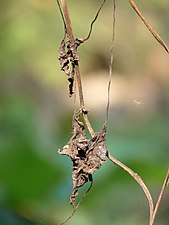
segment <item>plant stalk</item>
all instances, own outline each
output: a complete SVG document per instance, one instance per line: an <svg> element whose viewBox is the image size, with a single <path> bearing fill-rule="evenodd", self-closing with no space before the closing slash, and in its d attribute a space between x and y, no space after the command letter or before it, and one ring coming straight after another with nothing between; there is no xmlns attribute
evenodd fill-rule
<svg viewBox="0 0 169 225"><path fill-rule="evenodd" d="M84 121L87 127L89 132L92 137L96 134L95 133L92 127L88 118L87 111L85 105L83 93L83 91L81 79L80 72L79 64L78 61L75 65L75 77L77 81L79 97L80 102L80 106L82 113ZM67 1L65 0L61 0L61 4L63 9L63 11L66 23L67 34L69 39L72 45L75 42L74 37L72 29L71 22L69 14L69 11L67 5Z"/></svg>

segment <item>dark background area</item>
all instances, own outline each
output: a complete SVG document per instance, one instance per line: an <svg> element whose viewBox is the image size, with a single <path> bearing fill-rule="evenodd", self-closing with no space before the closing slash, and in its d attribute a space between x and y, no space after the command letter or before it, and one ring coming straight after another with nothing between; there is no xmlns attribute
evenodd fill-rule
<svg viewBox="0 0 169 225"><path fill-rule="evenodd" d="M69 205L69 197L72 191L71 170L71 163L69 158L58 155L57 150L62 148L68 141L71 136L71 124L74 107L73 98L69 98L67 77L61 72L58 60L58 50L63 34L63 25L56 1L34 0L21 0L9 1L1 0L0 15L0 47L1 51L0 58L0 225L29 225L34 224L55 225L65 219L72 211ZM127 1L117 1L116 22L116 34L114 52L114 63L111 96L111 105L107 136L107 147L112 154L139 174L147 184L156 202L169 164L169 56L150 34ZM73 225L111 225L137 225L148 224L148 205L142 190L130 176L108 160L94 176L94 184L72 220L66 224ZM96 131L100 130L104 121L107 99L107 88L111 38L112 32L112 2L108 0L96 23L90 40L80 47L79 51L81 58L80 64L86 104L88 109L91 122ZM169 45L169 0L150 0L137 3L143 14ZM85 37L88 32L89 26L101 2L97 0L88 0L84 1L68 1L75 37ZM167 188L162 200L155 224L169 225L169 192ZM80 192L79 196L83 195L87 188L87 184ZM138 106L133 102L136 100L142 102Z"/></svg>

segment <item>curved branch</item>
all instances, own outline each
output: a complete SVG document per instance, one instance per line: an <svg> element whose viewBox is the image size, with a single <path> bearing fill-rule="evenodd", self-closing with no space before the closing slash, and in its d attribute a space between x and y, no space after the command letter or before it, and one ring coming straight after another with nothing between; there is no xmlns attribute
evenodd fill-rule
<svg viewBox="0 0 169 225"><path fill-rule="evenodd" d="M98 17L100 12L104 5L106 1L107 0L103 0L103 1L98 10L92 22L91 23L90 27L89 32L86 38L83 39L83 41L87 41L90 37L92 32L93 26Z"/></svg>
<svg viewBox="0 0 169 225"><path fill-rule="evenodd" d="M63 225L69 221L73 216L75 214L81 203L84 199L86 195L90 190L91 189L93 184L93 180L92 180L89 187L83 195L78 203L76 207L74 207L72 212L70 216L58 225Z"/></svg>
<svg viewBox="0 0 169 225"><path fill-rule="evenodd" d="M167 46L160 36L150 25L146 20L141 13L133 0L129 0L129 2L133 8L140 18L151 33L158 42L163 46L165 50L169 53L169 50Z"/></svg>
<svg viewBox="0 0 169 225"><path fill-rule="evenodd" d="M152 221L154 209L154 206L152 197L147 187L140 176L124 164L113 156L108 152L107 151L107 156L109 159L111 161L120 167L132 176L140 186L144 192L148 201L150 213L149 221L149 225L152 225Z"/></svg>

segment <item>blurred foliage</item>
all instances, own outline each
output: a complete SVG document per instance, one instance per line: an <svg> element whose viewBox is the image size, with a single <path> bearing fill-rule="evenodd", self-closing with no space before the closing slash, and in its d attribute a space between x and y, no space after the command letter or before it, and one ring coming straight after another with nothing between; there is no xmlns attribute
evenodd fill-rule
<svg viewBox="0 0 169 225"><path fill-rule="evenodd" d="M69 197L72 188L71 177L71 161L57 154L57 149L62 148L69 139L71 134L71 120L73 109L73 99L68 99L66 78L60 70L57 58L59 45L63 35L63 26L57 5L51 0L47 1L43 0L7 1L1 0L0 17L1 28L0 39L1 56L0 61L0 193L0 225L18 225L39 224L52 225L57 224L70 214ZM169 122L168 118L169 108L169 70L168 57L158 43L154 41L127 1L117 1L115 60L114 67L115 73L123 79L134 79L138 77L149 77L155 87L157 98L153 106L140 113L139 108L135 110L125 105L116 105L111 108L107 138L107 147L113 154L141 175L147 184L156 200L169 163ZM148 218L148 209L145 197L133 179L119 168L108 162L94 175L94 185L75 216L68 224L108 225L112 224L117 225L136 225L147 224ZM81 62L81 69L86 78L92 73L96 75L101 71L108 70L110 48L112 28L111 1L108 1L95 25L91 39L85 45L80 48ZM143 13L169 44L169 0L150 0L138 3L139 7ZM91 22L101 1L95 0L80 1L68 1L70 9L75 36L82 37L86 36ZM157 224L168 225L169 221L169 193L166 189L157 218ZM100 107L99 112L91 111L90 118L97 131L101 128L104 109ZM130 92L135 87L131 86Z"/></svg>

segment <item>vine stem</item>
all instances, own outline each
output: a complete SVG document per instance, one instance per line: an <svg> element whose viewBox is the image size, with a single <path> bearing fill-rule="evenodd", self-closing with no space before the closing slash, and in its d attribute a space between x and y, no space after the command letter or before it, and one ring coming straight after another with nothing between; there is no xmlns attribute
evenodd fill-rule
<svg viewBox="0 0 169 225"><path fill-rule="evenodd" d="M155 218L160 204L162 198L165 190L167 186L169 179L169 169L168 169L165 179L162 186L161 191L160 193L156 204L155 207L152 218L151 224L153 225L154 223Z"/></svg>
<svg viewBox="0 0 169 225"><path fill-rule="evenodd" d="M154 206L152 197L147 187L140 176L124 164L113 156L108 152L107 151L107 156L109 159L111 161L120 167L133 177L140 186L144 192L147 198L149 206L150 214L149 221L149 225L153 225L152 220L153 222L153 220Z"/></svg>
<svg viewBox="0 0 169 225"><path fill-rule="evenodd" d="M167 46L160 36L150 25L143 16L133 0L129 0L130 5L132 6L134 10L138 15L148 29L157 41L163 46L165 50L169 53L169 50Z"/></svg>
<svg viewBox="0 0 169 225"><path fill-rule="evenodd" d="M93 137L95 134L95 133L92 127L88 118L87 111L85 105L83 93L83 91L80 72L78 61L75 65L75 78L77 81L78 89L80 104L80 108L81 108L84 121L88 129L91 136ZM68 36L71 43L73 44L74 42L74 37L72 29L71 22L69 14L69 11L67 5L67 1L65 0L61 0L61 4L63 9L63 11L65 18L67 33Z"/></svg>

